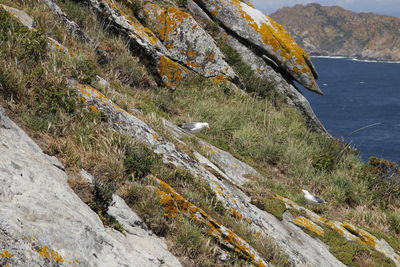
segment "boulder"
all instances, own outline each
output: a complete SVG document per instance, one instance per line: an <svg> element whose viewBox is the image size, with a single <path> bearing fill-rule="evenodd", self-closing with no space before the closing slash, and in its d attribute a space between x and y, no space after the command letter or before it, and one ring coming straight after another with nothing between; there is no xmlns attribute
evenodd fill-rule
<svg viewBox="0 0 400 267"><path fill-rule="evenodd" d="M195 0L196 3L204 10L229 33L249 47L253 47L256 52L261 56L266 56L293 79L297 81L306 88L317 93L322 94L316 81L317 74L312 64L308 54L299 46L295 42L287 31L279 24L269 17L265 15L260 11L238 0Z"/></svg>
<svg viewBox="0 0 400 267"><path fill-rule="evenodd" d="M179 262L168 250L164 241L151 233L144 225L143 221L135 214L118 198L114 199L116 204L111 208L111 212L127 230L122 233L104 226L99 218L70 188L67 182L67 176L61 163L55 158L47 155L15 124L7 117L1 108L0 115L0 254L0 266L48 266L180 266Z"/></svg>
<svg viewBox="0 0 400 267"><path fill-rule="evenodd" d="M34 27L34 20L27 14L25 12L18 9L14 8L4 5L0 4L0 8L2 8L7 11L7 12L13 16L18 20L26 27L32 30Z"/></svg>
<svg viewBox="0 0 400 267"><path fill-rule="evenodd" d="M225 77L229 80L233 80L237 78L233 70L225 61L222 53L211 36L202 28L190 14L182 11L176 7L162 7L156 4L148 3L143 6L142 17L146 23L161 41L167 49L172 59L182 64L187 68L204 77Z"/></svg>

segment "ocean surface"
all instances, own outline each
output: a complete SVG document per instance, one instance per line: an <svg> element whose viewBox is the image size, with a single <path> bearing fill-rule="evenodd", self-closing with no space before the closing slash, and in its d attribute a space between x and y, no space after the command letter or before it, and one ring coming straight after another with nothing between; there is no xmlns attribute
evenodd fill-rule
<svg viewBox="0 0 400 267"><path fill-rule="evenodd" d="M350 59L312 58L319 74L319 84L324 93L323 97L302 89L302 91L310 102L316 114L330 133L334 136L349 142L360 151L362 158L367 161L370 156L381 157L400 164L400 64L391 63L354 61Z"/></svg>

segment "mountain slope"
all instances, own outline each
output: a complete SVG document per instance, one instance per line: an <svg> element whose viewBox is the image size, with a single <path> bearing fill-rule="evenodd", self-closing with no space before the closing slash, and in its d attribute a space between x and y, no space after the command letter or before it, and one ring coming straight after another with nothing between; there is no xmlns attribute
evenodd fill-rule
<svg viewBox="0 0 400 267"><path fill-rule="evenodd" d="M378 266L399 266L399 216L400 186L396 181L400 175L397 166L377 158L368 164L362 163L356 151L325 133L305 99L292 83L296 77L311 86L317 75L307 54L295 44L282 27L252 8L236 0L192 1L125 1L105 0L66 1L46 0L22 1L0 0L6 6L0 7L0 58L0 103L7 111L0 110L0 266L29 266L33 263L46 266L179 266L178 260L184 266L333 266L374 264ZM211 127L207 131L193 135L176 126L187 121L207 121ZM300 189L307 189L330 201L322 206L307 206ZM251 35L243 36L243 27L248 28ZM223 14L233 14L228 20ZM196 40L209 46L199 46Z"/></svg>
<svg viewBox="0 0 400 267"><path fill-rule="evenodd" d="M363 59L368 59L398 61L400 60L400 18L370 13L356 13L349 11L337 6L322 6L318 4L310 4L306 5L296 5L292 7L284 7L270 15L289 30L297 42L313 55L342 56Z"/></svg>

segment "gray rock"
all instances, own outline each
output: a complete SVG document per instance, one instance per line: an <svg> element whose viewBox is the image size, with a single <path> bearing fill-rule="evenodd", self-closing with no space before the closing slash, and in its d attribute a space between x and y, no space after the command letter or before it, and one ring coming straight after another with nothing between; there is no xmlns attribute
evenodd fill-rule
<svg viewBox="0 0 400 267"><path fill-rule="evenodd" d="M76 196L67 183L67 174L61 169L62 165L56 158L47 155L16 125L1 112L1 124L8 127L0 127L0 252L8 251L7 257L0 257L0 265L10 264L10 266L70 266L74 265L87 266L180 266L179 262L167 249L164 241L160 239L147 230L139 217L131 211L121 199L115 197L115 205L111 209L111 213L126 227L127 232L121 233L109 228L105 228L96 214Z"/></svg>
<svg viewBox="0 0 400 267"><path fill-rule="evenodd" d="M242 2L234 0L195 0L195 2L204 10L228 32L236 38L246 43L247 46L251 46L275 62L275 64L287 72L292 78L300 83L308 89L317 93L322 93L319 88L315 80L317 77L316 72L308 56L301 47L299 47L284 28L272 19L261 12Z"/></svg>
<svg viewBox="0 0 400 267"><path fill-rule="evenodd" d="M99 61L102 63L106 63L110 61L110 57L107 52L100 48L99 45L86 34L75 21L71 20L61 9L54 0L42 0L50 9L66 26L70 33L83 43L89 44L94 48L96 52L99 57Z"/></svg>
<svg viewBox="0 0 400 267"><path fill-rule="evenodd" d="M152 3L148 3L143 6L142 16L153 31L163 43L168 50L172 59L183 64L184 66L205 77L212 77L223 76L230 80L238 79L233 70L225 61L221 52L213 39L196 21L190 14L173 7L169 7L163 8L162 6Z"/></svg>
<svg viewBox="0 0 400 267"><path fill-rule="evenodd" d="M6 11L17 19L26 27L30 29L32 29L35 27L34 22L34 20L27 14L25 12L18 9L14 8L4 5L0 4L0 8L1 7L6 10Z"/></svg>

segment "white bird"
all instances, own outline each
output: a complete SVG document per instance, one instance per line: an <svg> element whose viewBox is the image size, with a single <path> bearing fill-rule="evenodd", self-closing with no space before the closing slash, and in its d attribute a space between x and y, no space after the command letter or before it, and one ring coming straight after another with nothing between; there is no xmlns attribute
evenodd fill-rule
<svg viewBox="0 0 400 267"><path fill-rule="evenodd" d="M193 133L196 133L201 131L207 128L209 128L209 124L206 122L195 122L191 123L185 123L181 125L177 125L183 129Z"/></svg>
<svg viewBox="0 0 400 267"><path fill-rule="evenodd" d="M305 197L307 201L313 204L323 204L328 202L318 197L311 194L306 190L302 190L303 194L304 192L304 197Z"/></svg>

